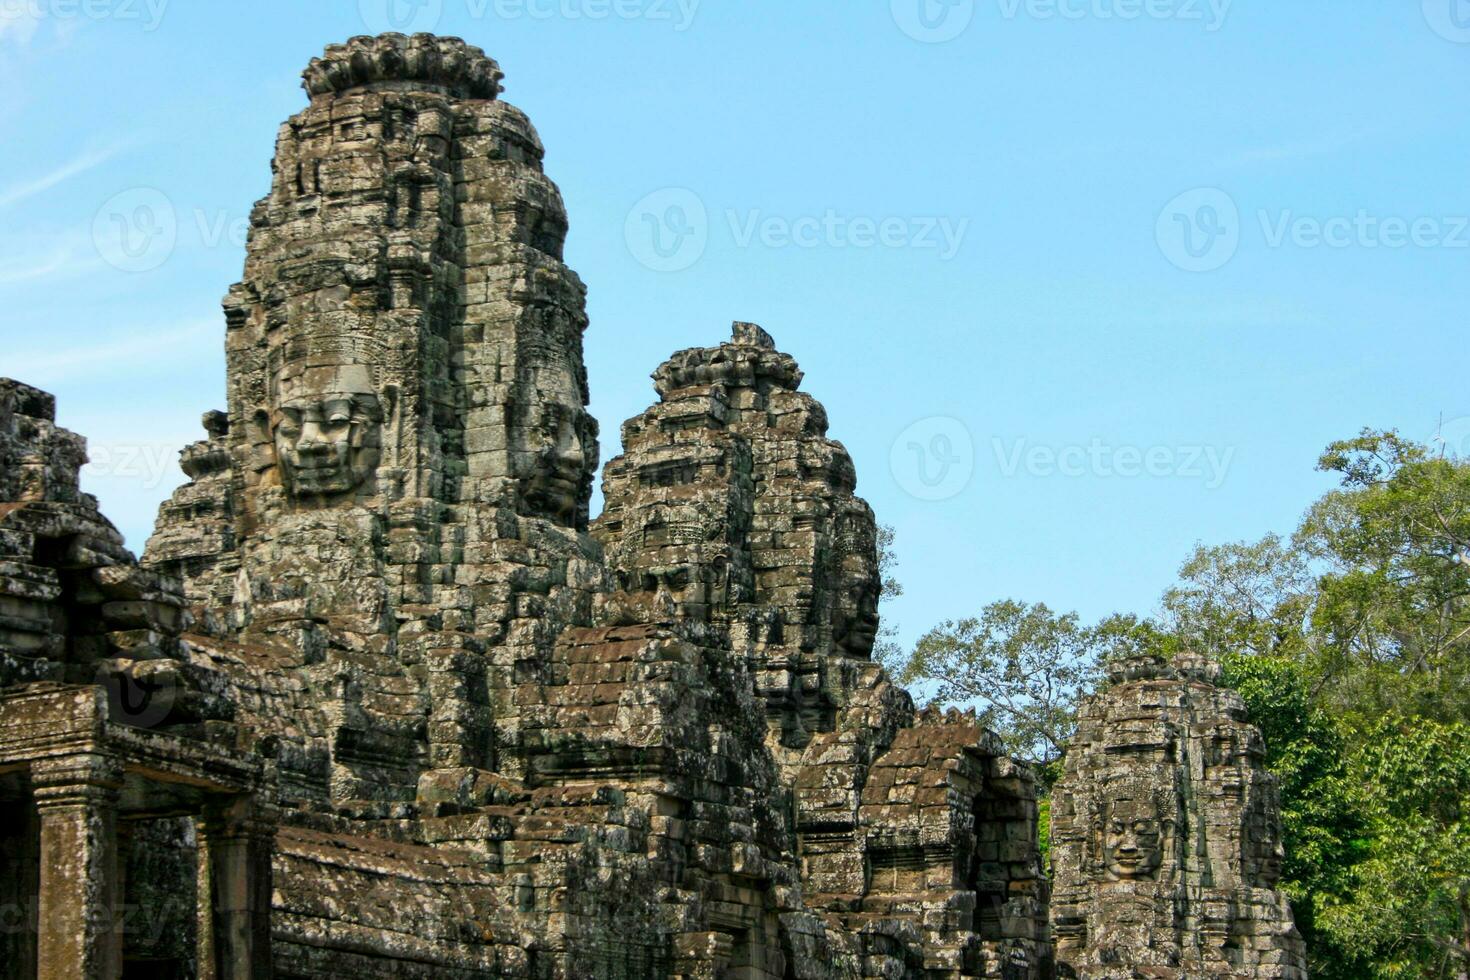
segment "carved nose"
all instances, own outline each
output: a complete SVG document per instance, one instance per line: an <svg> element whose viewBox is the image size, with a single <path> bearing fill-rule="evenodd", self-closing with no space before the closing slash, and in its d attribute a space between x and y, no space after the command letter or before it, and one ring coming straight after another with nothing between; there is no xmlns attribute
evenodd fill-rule
<svg viewBox="0 0 1470 980"><path fill-rule="evenodd" d="M325 447L327 442L322 438L321 428L317 423L308 422L303 425L301 435L298 441L298 447L303 450L313 450Z"/></svg>
<svg viewBox="0 0 1470 980"><path fill-rule="evenodd" d="M558 461L566 468L579 470L583 465L585 458L580 441L575 437L575 433L564 432L559 440L555 454Z"/></svg>

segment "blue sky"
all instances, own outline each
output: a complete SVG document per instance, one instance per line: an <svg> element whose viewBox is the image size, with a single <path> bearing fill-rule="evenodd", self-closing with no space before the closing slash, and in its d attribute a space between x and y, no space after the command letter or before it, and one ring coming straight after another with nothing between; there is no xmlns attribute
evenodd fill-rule
<svg viewBox="0 0 1470 980"><path fill-rule="evenodd" d="M94 459L85 483L139 551L158 503L182 477L173 461L204 410L224 406L221 297L240 272L248 207L266 192L275 127L304 104L298 72L325 44L396 25L461 35L499 59L508 99L532 115L572 216L568 259L591 287L587 357L606 459L614 455L619 424L653 400L648 373L674 349L724 340L733 319L760 321L799 362L858 466L860 490L896 531L906 596L887 610L908 638L1008 595L1098 617L1116 610L1149 612L1192 546L1290 530L1304 506L1330 484L1312 466L1324 444L1372 425L1431 439L1442 415L1451 443L1470 444L1464 320L1470 305L1470 3L1454 0L972 0L417 0L206 3L201 0L0 0L0 371L56 392L62 423L90 437Z"/></svg>

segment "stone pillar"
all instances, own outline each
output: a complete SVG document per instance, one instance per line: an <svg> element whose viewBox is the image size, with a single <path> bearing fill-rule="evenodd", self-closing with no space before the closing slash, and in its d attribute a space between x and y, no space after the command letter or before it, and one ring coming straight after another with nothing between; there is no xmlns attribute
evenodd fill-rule
<svg viewBox="0 0 1470 980"><path fill-rule="evenodd" d="M268 980L272 976L270 915L272 898L271 867L275 825L268 812L248 798L240 798L208 806L199 821L199 845L201 880L207 884L201 890L201 902L208 901L200 916L200 973L211 980Z"/></svg>
<svg viewBox="0 0 1470 980"><path fill-rule="evenodd" d="M117 803L122 780L121 765L100 754L87 754L37 762L31 768L40 828L40 871L38 913L38 980L118 980L122 965L116 931L118 856L116 835Z"/></svg>

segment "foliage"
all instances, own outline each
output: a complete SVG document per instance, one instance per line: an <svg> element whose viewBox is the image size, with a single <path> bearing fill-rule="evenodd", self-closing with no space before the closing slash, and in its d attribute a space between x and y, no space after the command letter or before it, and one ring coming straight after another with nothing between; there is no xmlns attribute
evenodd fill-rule
<svg viewBox="0 0 1470 980"><path fill-rule="evenodd" d="M1096 683L1099 650L1112 638L1111 632L1082 626L1075 613L1055 614L1045 605L1004 600L985 607L979 617L942 623L919 640L902 674L903 682L937 685L933 698L937 702L977 706L984 723L1001 734L1014 755L1045 767L1058 761L1073 731L1078 699Z"/></svg>
<svg viewBox="0 0 1470 980"><path fill-rule="evenodd" d="M1306 626L1316 585L1305 557L1277 535L1268 535L1256 543L1238 543L1215 547L1200 546L1180 570L1180 582L1165 593L1162 603L1167 631L1192 651L1217 658L1240 653L1290 656L1302 653L1309 642Z"/></svg>
<svg viewBox="0 0 1470 980"><path fill-rule="evenodd" d="M1292 900L1298 926L1309 944L1313 977L1326 978L1358 976L1357 957L1332 933L1321 930L1323 911L1340 905L1351 890L1351 870L1362 855L1364 823L1350 778L1346 755L1346 737L1336 720L1314 702L1308 671L1301 664L1285 659L1231 653L1222 659L1222 682L1240 692L1265 740L1267 768L1280 779L1282 831L1286 855L1281 886Z"/></svg>
<svg viewBox="0 0 1470 980"><path fill-rule="evenodd" d="M1366 431L1357 438L1333 444L1322 457L1318 467L1342 476L1342 486L1312 507L1297 537L1305 553L1329 566L1320 581L1311 623L1321 642L1320 667L1340 710L1352 716L1371 720L1393 709L1450 722L1462 718L1470 695L1470 462L1439 456L1392 433Z"/></svg>
<svg viewBox="0 0 1470 980"><path fill-rule="evenodd" d="M903 596L903 587L894 572L899 563L895 546L896 532L891 525L878 525L877 532L878 569L881 583L880 602ZM906 659L906 655L897 640L898 628L897 623L881 622L874 647L873 659L885 668L891 676L897 677L902 673Z"/></svg>
<svg viewBox="0 0 1470 980"><path fill-rule="evenodd" d="M1470 974L1470 726L1397 716L1384 719L1366 733L1355 760L1359 796L1368 822L1368 857L1353 868L1351 897L1321 914L1327 931L1369 968L1363 975L1386 978L1458 978Z"/></svg>

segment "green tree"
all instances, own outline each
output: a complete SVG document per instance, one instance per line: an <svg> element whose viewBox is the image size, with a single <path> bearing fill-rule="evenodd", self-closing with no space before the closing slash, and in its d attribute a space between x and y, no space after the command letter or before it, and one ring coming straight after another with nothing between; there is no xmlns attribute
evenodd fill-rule
<svg viewBox="0 0 1470 980"><path fill-rule="evenodd" d="M1075 613L1057 614L1044 605L1005 600L987 605L979 617L945 622L920 639L902 673L903 683L932 685L934 702L977 706L984 724L1000 733L1015 756L1048 768L1059 761L1075 728L1077 701L1097 682L1099 651L1115 638L1115 633L1083 626Z"/></svg>
<svg viewBox="0 0 1470 980"><path fill-rule="evenodd" d="M878 525L877 532L878 567L881 584L880 603L903 595L903 586L894 573L899 563L895 547L896 533L891 525ZM873 659L887 669L888 673L895 678L902 673L907 657L897 640L898 628L896 623L881 621L873 651Z"/></svg>
<svg viewBox="0 0 1470 980"><path fill-rule="evenodd" d="M1257 542L1208 547L1200 545L1179 571L1180 582L1166 591L1162 601L1165 629L1192 651L1217 658L1242 653L1291 656L1304 654L1311 640L1307 627L1316 591L1316 580L1303 553L1278 535L1268 535Z"/></svg>
<svg viewBox="0 0 1470 980"><path fill-rule="evenodd" d="M1464 978L1470 975L1470 725L1398 716L1383 719L1366 733L1353 764L1368 825L1366 858L1352 869L1352 893L1348 899L1323 910L1320 923L1339 944L1352 951L1367 968L1358 975L1380 978Z"/></svg>
<svg viewBox="0 0 1470 980"><path fill-rule="evenodd" d="M1318 463L1322 470L1340 474L1343 484L1312 507L1297 537L1305 554L1326 566L1312 613L1312 629L1318 634L1323 677L1344 712L1371 720L1393 710L1450 721L1462 719L1470 692L1470 462L1441 456L1392 432L1364 431L1358 438L1332 444Z"/></svg>
<svg viewBox="0 0 1470 980"><path fill-rule="evenodd" d="M1222 682L1236 690L1247 704L1252 722L1260 728L1265 742L1267 768L1279 778L1283 840L1286 855L1281 886L1293 902L1297 924L1308 944L1312 975L1320 980L1340 980L1361 976L1361 961L1354 947L1320 924L1324 912L1348 901L1353 888L1353 868L1363 855L1364 819L1350 779L1346 736L1338 722L1314 701L1309 672L1301 664L1288 659L1232 653L1222 658Z"/></svg>

